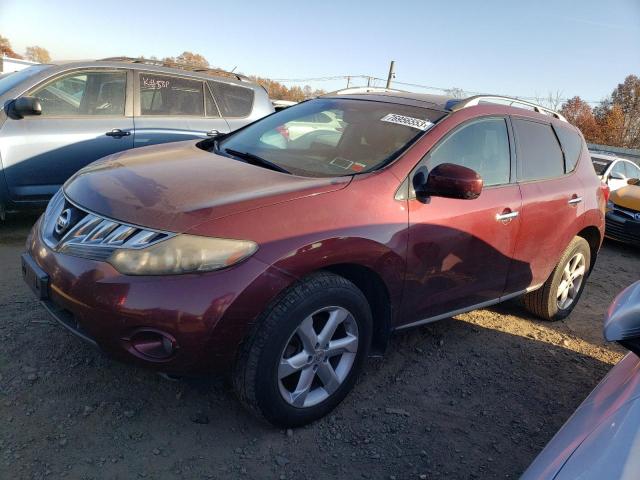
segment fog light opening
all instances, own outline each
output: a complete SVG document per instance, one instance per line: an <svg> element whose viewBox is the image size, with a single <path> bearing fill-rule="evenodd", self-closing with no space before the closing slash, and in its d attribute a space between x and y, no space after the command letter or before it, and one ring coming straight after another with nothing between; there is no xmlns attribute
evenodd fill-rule
<svg viewBox="0 0 640 480"><path fill-rule="evenodd" d="M170 335L164 332L152 329L142 329L135 332L130 336L129 343L132 349L141 357L153 360L165 360L170 358L175 352L177 348L177 344L174 338Z"/></svg>

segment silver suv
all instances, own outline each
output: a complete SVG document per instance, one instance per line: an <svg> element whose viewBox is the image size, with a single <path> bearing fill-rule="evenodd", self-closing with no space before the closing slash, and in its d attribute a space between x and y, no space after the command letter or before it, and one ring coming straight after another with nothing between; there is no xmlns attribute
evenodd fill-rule
<svg viewBox="0 0 640 480"><path fill-rule="evenodd" d="M0 78L0 177L0 219L8 211L44 205L69 177L82 167L102 157L136 147L210 136L235 130L274 111L266 90L242 75L217 70L188 68L182 65L126 58L115 58L88 62L69 63L62 65L35 65L24 70Z"/></svg>

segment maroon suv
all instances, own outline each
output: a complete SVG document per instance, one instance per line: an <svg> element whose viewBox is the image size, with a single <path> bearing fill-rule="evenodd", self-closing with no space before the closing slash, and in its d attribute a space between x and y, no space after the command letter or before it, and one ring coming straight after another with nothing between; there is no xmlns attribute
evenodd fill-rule
<svg viewBox="0 0 640 480"><path fill-rule="evenodd" d="M240 399L265 419L280 425L300 425L319 418L335 407L353 386L370 351L382 351L392 331L441 319L523 295L526 307L539 316L552 321L569 315L578 300L603 238L605 192L595 174L582 135L556 113L516 100L488 96L457 100L436 96L390 92L382 93L331 95L307 101L262 119L235 132L216 138L143 148L111 156L78 172L55 197L32 230L22 262L25 279L56 319L73 332L119 359L174 374L217 372L231 375Z"/></svg>

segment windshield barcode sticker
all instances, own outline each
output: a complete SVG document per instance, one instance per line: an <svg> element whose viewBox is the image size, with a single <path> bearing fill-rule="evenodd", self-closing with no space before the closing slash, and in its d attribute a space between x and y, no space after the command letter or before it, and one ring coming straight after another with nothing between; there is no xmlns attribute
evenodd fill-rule
<svg viewBox="0 0 640 480"><path fill-rule="evenodd" d="M395 114L390 113L383 117L381 121L403 125L425 131L431 128L434 124L426 120Z"/></svg>

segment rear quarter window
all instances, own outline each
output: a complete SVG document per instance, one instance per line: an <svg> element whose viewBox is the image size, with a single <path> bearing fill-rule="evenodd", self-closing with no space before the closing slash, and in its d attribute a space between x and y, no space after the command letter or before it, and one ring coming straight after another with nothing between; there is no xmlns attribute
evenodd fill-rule
<svg viewBox="0 0 640 480"><path fill-rule="evenodd" d="M565 156L565 171L568 173L574 170L576 166L582 150L582 138L577 132L566 127L553 125L562 146Z"/></svg>
<svg viewBox="0 0 640 480"><path fill-rule="evenodd" d="M210 81L209 84L215 97L221 112L224 117L246 117L251 113L254 99L254 92L252 89L225 83Z"/></svg>
<svg viewBox="0 0 640 480"><path fill-rule="evenodd" d="M539 180L562 176L564 172L564 161L561 148L557 138L550 124L521 119L514 119L513 123L516 136L516 147L518 162L518 180L525 181Z"/></svg>

